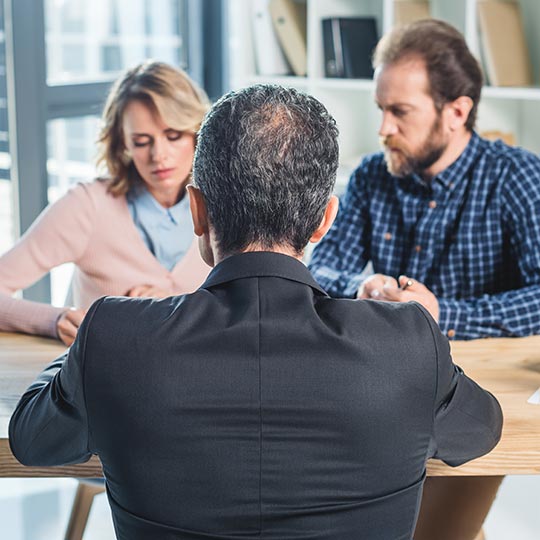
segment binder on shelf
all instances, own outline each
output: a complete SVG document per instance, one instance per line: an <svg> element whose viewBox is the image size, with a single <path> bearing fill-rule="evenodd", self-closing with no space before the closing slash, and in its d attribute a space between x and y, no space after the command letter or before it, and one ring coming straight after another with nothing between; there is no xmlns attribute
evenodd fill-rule
<svg viewBox="0 0 540 540"><path fill-rule="evenodd" d="M429 0L394 0L393 6L394 12L394 26L410 23L419 20L431 17Z"/></svg>
<svg viewBox="0 0 540 540"><path fill-rule="evenodd" d="M270 0L269 5L269 9L275 30L284 53L295 75L304 77L307 73L307 44L306 29L307 7L305 2L296 2L292 0Z"/></svg>
<svg viewBox="0 0 540 540"><path fill-rule="evenodd" d="M280 46L273 24L269 9L270 0L253 0L251 4L252 14L252 25L255 55L256 71L258 75L287 75L291 74L291 69Z"/></svg>
<svg viewBox="0 0 540 540"><path fill-rule="evenodd" d="M371 58L378 40L375 17L335 17L322 20L323 41L325 76L333 78L373 78L373 71Z"/></svg>
<svg viewBox="0 0 540 540"><path fill-rule="evenodd" d="M531 66L519 4L515 1L508 2L479 0L477 6L482 50L488 82L494 86L529 86L533 84Z"/></svg>

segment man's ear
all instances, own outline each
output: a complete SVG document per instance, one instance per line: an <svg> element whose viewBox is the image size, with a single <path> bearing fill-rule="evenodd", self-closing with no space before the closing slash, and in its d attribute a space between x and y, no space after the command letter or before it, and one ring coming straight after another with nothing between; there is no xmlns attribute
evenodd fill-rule
<svg viewBox="0 0 540 540"><path fill-rule="evenodd" d="M338 198L334 195L332 195L328 203L322 220L319 226L310 238L309 242L314 243L318 242L328 231L332 225L336 217L338 211L339 205Z"/></svg>
<svg viewBox="0 0 540 540"><path fill-rule="evenodd" d="M208 219L206 202L202 193L198 188L190 184L187 186L190 200L190 207L194 229L194 233L199 237L198 240L199 251L204 262L212 267L218 262L218 253L212 241L212 233Z"/></svg>
<svg viewBox="0 0 540 540"><path fill-rule="evenodd" d="M191 214L194 227L194 233L200 237L209 232L207 214L207 207L202 192L196 187L191 184L187 186L189 197Z"/></svg>
<svg viewBox="0 0 540 540"><path fill-rule="evenodd" d="M448 125L451 131L455 131L465 125L468 119L469 114L473 107L473 100L467 96L461 96L445 105Z"/></svg>

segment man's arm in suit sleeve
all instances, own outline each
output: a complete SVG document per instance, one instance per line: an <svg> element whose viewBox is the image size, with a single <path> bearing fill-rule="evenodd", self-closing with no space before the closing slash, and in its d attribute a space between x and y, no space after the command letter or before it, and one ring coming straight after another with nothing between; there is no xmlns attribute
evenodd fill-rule
<svg viewBox="0 0 540 540"><path fill-rule="evenodd" d="M51 466L85 462L92 456L84 389L84 368L86 343L92 319L102 299L93 304L83 322L74 343L66 353L52 362L38 377L22 396L10 420L9 429L9 441L12 452L22 464L32 466Z"/></svg>
<svg viewBox="0 0 540 540"><path fill-rule="evenodd" d="M433 418L433 429L429 456L439 459L451 466L457 466L487 453L493 449L500 439L503 420L501 408L496 398L463 373L461 368L454 364L451 357L449 343L427 311L423 307L419 306L427 319L432 331L437 359L437 379Z"/></svg>

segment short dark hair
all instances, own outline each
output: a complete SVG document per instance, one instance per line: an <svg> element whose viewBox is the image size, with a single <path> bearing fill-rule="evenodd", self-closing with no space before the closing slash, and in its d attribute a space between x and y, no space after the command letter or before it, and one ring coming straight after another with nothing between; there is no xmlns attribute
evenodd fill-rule
<svg viewBox="0 0 540 540"><path fill-rule="evenodd" d="M406 25L396 27L379 41L373 56L373 65L375 69L383 65L393 64L410 57L419 57L425 62L430 86L430 92L437 110L441 111L444 105L464 95L472 99L473 105L465 125L468 130L472 130L475 124L483 81L482 71L478 62L469 49L462 34L452 26L444 21L433 19L425 19Z"/></svg>
<svg viewBox="0 0 540 540"><path fill-rule="evenodd" d="M338 130L335 120L317 99L295 89L272 85L256 85L224 95L208 113L200 129L193 170L193 182L201 191L206 202L209 220L215 232L221 256L240 252L250 245L259 245L263 250L280 245L291 247L299 255L321 222L335 183L338 160Z"/></svg>

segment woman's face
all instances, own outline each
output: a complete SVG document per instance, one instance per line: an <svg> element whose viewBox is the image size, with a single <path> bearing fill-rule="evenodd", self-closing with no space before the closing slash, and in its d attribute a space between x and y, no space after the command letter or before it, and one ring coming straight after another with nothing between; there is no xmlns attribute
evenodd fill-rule
<svg viewBox="0 0 540 540"><path fill-rule="evenodd" d="M148 190L160 204L166 207L174 205L183 195L190 173L194 156L195 138L193 133L178 131L169 127L158 114L141 101L131 101L125 109L123 119L124 143L133 160L134 164L145 183Z"/></svg>

